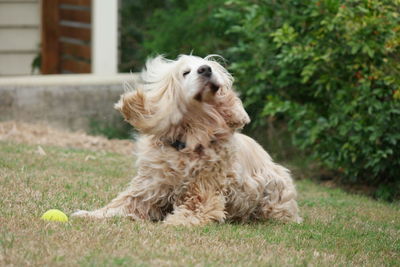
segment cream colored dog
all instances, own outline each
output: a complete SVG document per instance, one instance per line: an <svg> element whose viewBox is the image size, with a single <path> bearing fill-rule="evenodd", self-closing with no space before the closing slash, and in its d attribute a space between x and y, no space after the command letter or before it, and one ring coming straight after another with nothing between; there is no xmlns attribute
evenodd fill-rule
<svg viewBox="0 0 400 267"><path fill-rule="evenodd" d="M106 206L94 211L78 211L71 215L79 217L105 218L113 216L128 216L135 220L162 221L167 224L176 225L202 225L213 222L236 221L246 221L254 219L266 220L270 218L288 221L300 222L296 200L296 191L291 177L287 169L273 162L267 152L251 138L236 132L250 121L241 101L232 89L233 77L211 56L204 58L182 55L176 61L168 60L160 56L148 61L135 90L123 94L115 107L122 113L126 121L136 128L140 135L136 143L137 173L126 190L120 194Z"/></svg>

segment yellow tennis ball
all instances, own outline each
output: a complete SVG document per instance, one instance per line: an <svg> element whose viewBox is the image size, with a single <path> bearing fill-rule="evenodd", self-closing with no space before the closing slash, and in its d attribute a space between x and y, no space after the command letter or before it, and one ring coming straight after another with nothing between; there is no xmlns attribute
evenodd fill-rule
<svg viewBox="0 0 400 267"><path fill-rule="evenodd" d="M56 209L52 209L47 211L42 215L41 219L45 220L46 221L52 221L63 222L67 222L68 220L68 216L61 211Z"/></svg>

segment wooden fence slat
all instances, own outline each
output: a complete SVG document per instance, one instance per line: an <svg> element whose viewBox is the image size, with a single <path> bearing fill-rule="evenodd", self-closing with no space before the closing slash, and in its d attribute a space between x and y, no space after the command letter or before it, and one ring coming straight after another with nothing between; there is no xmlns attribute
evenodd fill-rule
<svg viewBox="0 0 400 267"><path fill-rule="evenodd" d="M71 43L61 42L61 54L65 55L69 55L82 58L89 60L91 59L91 48L90 46L74 44Z"/></svg>
<svg viewBox="0 0 400 267"><path fill-rule="evenodd" d="M91 39L91 31L90 29L74 27L61 25L60 28L60 36L62 37L66 37L73 38L85 41L90 41Z"/></svg>
<svg viewBox="0 0 400 267"><path fill-rule="evenodd" d="M64 9L60 9L60 16L61 20L72 21L76 22L91 23L91 13L90 11L82 10L76 10Z"/></svg>
<svg viewBox="0 0 400 267"><path fill-rule="evenodd" d="M91 65L88 63L81 61L74 60L70 59L63 59L61 63L61 69L64 70L75 73L90 73L91 71Z"/></svg>
<svg viewBox="0 0 400 267"><path fill-rule="evenodd" d="M42 65L42 74L54 74L63 72L82 73L91 73L91 48L90 44L91 38L91 28L85 27L79 27L79 23L91 24L91 9L92 0L42 0ZM82 44L70 43L63 38L71 38L84 43ZM84 7L76 9L61 5L67 5ZM66 21L73 22L67 25Z"/></svg>
<svg viewBox="0 0 400 267"><path fill-rule="evenodd" d="M42 38L41 53L42 57L41 66L41 72L44 74L54 74L59 73L59 62L60 58L59 45L59 11L58 13L59 0L42 0L42 23L41 21L42 29Z"/></svg>
<svg viewBox="0 0 400 267"><path fill-rule="evenodd" d="M86 6L90 7L91 5L91 0L59 0L60 2L60 4L66 4L73 5Z"/></svg>

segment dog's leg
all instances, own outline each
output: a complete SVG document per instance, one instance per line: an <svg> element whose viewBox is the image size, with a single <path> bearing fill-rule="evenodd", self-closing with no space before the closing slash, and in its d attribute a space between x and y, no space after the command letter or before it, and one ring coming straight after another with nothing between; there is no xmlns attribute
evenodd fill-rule
<svg viewBox="0 0 400 267"><path fill-rule="evenodd" d="M121 193L107 205L105 207L92 211L79 210L70 215L76 217L82 217L100 219L112 217L116 216L123 217L129 217L135 220L162 220L162 212L160 208L155 205L153 205L148 201L143 200L145 196L141 195L144 191L134 190L132 184L127 190Z"/></svg>
<svg viewBox="0 0 400 267"><path fill-rule="evenodd" d="M225 198L221 190L208 190L197 184L190 187L187 192L175 206L173 213L168 215L163 223L170 225L182 225L189 226L202 225L213 222L224 222L226 216L224 211L225 205Z"/></svg>
<svg viewBox="0 0 400 267"><path fill-rule="evenodd" d="M299 215L299 211L296 199L297 194L292 180L290 177L281 176L277 176L269 180L265 188L264 194L265 195L262 201L261 210L260 208L261 217L265 219L271 219L269 218L290 222L294 222L301 223L302 219Z"/></svg>
<svg viewBox="0 0 400 267"><path fill-rule="evenodd" d="M76 217L84 217L100 219L112 217L116 216L125 217L129 216L129 210L132 210L135 205L136 200L127 193L122 193L114 199L108 204L104 207L93 211L79 210L70 215Z"/></svg>

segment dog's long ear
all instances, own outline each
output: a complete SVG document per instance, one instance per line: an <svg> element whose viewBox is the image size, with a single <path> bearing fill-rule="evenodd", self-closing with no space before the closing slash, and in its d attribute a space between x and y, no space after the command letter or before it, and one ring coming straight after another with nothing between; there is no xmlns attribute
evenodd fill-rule
<svg viewBox="0 0 400 267"><path fill-rule="evenodd" d="M121 96L119 101L115 104L114 108L120 111L126 121L136 128L139 132L148 132L152 126L149 123L149 118L152 118L153 111L151 110L145 95L141 90L135 90L137 91L128 92L122 95Z"/></svg>
<svg viewBox="0 0 400 267"><path fill-rule="evenodd" d="M141 72L140 79L137 85L137 89L122 95L120 100L114 107L121 112L126 120L140 132L148 134L159 135L164 135L172 126L177 124L182 118L185 107L181 89L174 72L174 61L168 60L159 55L158 57L148 60L146 64L146 68Z"/></svg>
<svg viewBox="0 0 400 267"><path fill-rule="evenodd" d="M235 92L231 88L222 87L217 93L215 97L215 106L229 127L233 130L243 128L246 124L250 123L250 118L244 108L242 102Z"/></svg>

